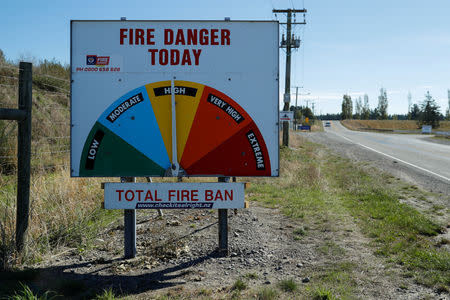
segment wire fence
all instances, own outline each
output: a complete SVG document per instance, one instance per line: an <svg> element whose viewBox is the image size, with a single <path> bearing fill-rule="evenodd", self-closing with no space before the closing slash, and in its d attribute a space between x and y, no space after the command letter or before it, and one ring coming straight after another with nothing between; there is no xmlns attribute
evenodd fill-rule
<svg viewBox="0 0 450 300"><path fill-rule="evenodd" d="M33 131L31 151L31 167L33 171L39 171L52 172L56 169L69 166L70 141L70 120L68 116L70 109L66 100L70 95L70 91L63 87L71 81L50 75L35 73L34 79L39 81L33 84L33 92L37 92L33 101ZM0 174L11 174L17 172L17 122L6 120L0 120ZM18 94L18 87L19 79L14 72L4 71L0 76L0 103L4 103L5 108L9 108L18 104L13 100ZM18 72L19 68L8 66L0 65L0 69L9 69ZM44 82L45 78L51 79L50 83ZM59 86L58 80L62 86Z"/></svg>
<svg viewBox="0 0 450 300"><path fill-rule="evenodd" d="M70 83L70 80L60 78L46 74L39 74L37 75L41 76L54 79L57 80L65 82Z"/></svg>
<svg viewBox="0 0 450 300"><path fill-rule="evenodd" d="M5 78L10 79L18 80L18 77L7 76L5 75L0 75L1 78Z"/></svg>
<svg viewBox="0 0 450 300"><path fill-rule="evenodd" d="M0 65L0 69L12 69L18 71L21 69L18 67L8 66L4 65Z"/></svg>

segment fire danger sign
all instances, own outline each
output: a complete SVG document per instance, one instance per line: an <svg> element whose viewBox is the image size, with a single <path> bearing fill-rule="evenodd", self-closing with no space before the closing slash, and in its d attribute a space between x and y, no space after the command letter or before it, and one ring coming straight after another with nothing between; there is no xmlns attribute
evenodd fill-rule
<svg viewBox="0 0 450 300"><path fill-rule="evenodd" d="M278 103L278 22L183 21L71 21L71 175L80 177L159 176L279 176ZM258 51L253 47L258 42Z"/></svg>

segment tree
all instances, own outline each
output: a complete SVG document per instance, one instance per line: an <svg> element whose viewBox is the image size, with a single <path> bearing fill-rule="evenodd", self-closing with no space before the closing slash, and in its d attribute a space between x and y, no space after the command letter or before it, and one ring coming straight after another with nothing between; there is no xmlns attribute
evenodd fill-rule
<svg viewBox="0 0 450 300"><path fill-rule="evenodd" d="M450 88L448 91L448 107L446 113L446 118L449 122L450 120Z"/></svg>
<svg viewBox="0 0 450 300"><path fill-rule="evenodd" d="M357 119L361 119L362 113L362 101L361 97L357 97L359 98L355 101L355 118Z"/></svg>
<svg viewBox="0 0 450 300"><path fill-rule="evenodd" d="M410 119L411 115L411 109L412 101L412 97L410 92L409 91L407 96L408 104L408 119Z"/></svg>
<svg viewBox="0 0 450 300"><path fill-rule="evenodd" d="M420 126L423 125L431 125L433 129L434 128L439 127L439 122L441 115L439 111L439 107L428 91L427 92L424 101L422 102L420 106L421 108L419 120L418 122Z"/></svg>
<svg viewBox="0 0 450 300"><path fill-rule="evenodd" d="M3 51L0 49L0 63L3 64L6 62L6 59Z"/></svg>
<svg viewBox="0 0 450 300"><path fill-rule="evenodd" d="M313 119L315 118L313 113L311 109L308 107L299 106L295 107L296 106L291 106L289 110L294 112L294 119L298 121L302 121L306 117L312 120Z"/></svg>
<svg viewBox="0 0 450 300"><path fill-rule="evenodd" d="M353 104L350 96L349 95L345 95L343 96L342 109L342 119L350 119L352 118L353 108Z"/></svg>
<svg viewBox="0 0 450 300"><path fill-rule="evenodd" d="M369 119L372 120L379 119L379 113L378 108L374 108L374 109L370 111L370 114Z"/></svg>
<svg viewBox="0 0 450 300"><path fill-rule="evenodd" d="M365 94L364 97L364 103L362 109L362 119L366 119L365 120L369 119L370 115L369 98L367 94Z"/></svg>
<svg viewBox="0 0 450 300"><path fill-rule="evenodd" d="M385 89L381 87L380 91L380 95L378 98L378 105L377 109L378 113L378 119L380 119L384 120L388 119L387 111L388 103L387 94Z"/></svg>
<svg viewBox="0 0 450 300"><path fill-rule="evenodd" d="M410 119L413 120L418 120L420 115L420 109L418 105L416 104L415 103L412 107L409 116L410 114Z"/></svg>

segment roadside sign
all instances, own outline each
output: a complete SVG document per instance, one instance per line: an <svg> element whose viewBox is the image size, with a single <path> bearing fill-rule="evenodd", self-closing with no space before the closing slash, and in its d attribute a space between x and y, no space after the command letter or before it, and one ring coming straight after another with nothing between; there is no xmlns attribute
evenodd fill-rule
<svg viewBox="0 0 450 300"><path fill-rule="evenodd" d="M301 125L300 128L300 130L306 130L310 131L311 130L311 126L309 125Z"/></svg>
<svg viewBox="0 0 450 300"><path fill-rule="evenodd" d="M98 176L104 177L121 176L278 176L279 162L278 115L278 22L236 21L71 21L71 176L81 177ZM258 51L254 50L254 41L258 41Z"/></svg>
<svg viewBox="0 0 450 300"><path fill-rule="evenodd" d="M104 189L105 209L185 209L189 208L196 209L231 209L244 208L244 183L144 183L105 183Z"/></svg>
<svg viewBox="0 0 450 300"><path fill-rule="evenodd" d="M279 116L279 118L280 122L287 121L292 121L293 119L293 115L294 117L293 111L280 111Z"/></svg>
<svg viewBox="0 0 450 300"><path fill-rule="evenodd" d="M432 126L430 125L422 125L422 134L431 134L432 132Z"/></svg>

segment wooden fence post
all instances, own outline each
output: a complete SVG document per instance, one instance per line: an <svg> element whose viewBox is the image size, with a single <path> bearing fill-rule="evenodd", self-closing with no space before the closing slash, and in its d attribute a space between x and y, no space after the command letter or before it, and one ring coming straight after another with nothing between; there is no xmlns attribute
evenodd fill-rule
<svg viewBox="0 0 450 300"><path fill-rule="evenodd" d="M20 62L19 79L19 89L18 108L25 113L25 118L18 121L18 176L17 199L16 232L16 248L18 252L22 252L26 242L26 234L28 227L29 215L30 178L31 143L31 122L32 100L32 63Z"/></svg>
<svg viewBox="0 0 450 300"><path fill-rule="evenodd" d="M228 210L226 209L218 209L218 231L219 245L218 250L219 254L223 256L227 256L228 254ZM230 177L219 177L217 182L229 182Z"/></svg>

